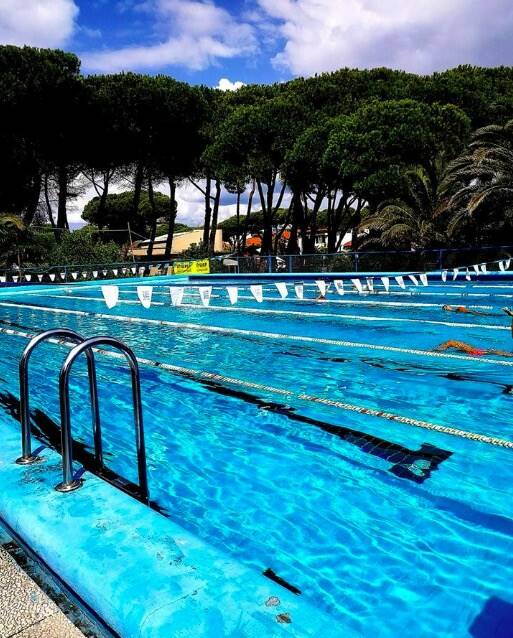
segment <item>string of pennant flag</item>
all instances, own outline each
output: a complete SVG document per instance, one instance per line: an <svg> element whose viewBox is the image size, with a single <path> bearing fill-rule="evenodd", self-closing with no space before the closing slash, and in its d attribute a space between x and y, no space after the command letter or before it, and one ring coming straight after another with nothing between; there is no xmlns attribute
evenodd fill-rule
<svg viewBox="0 0 513 638"><path fill-rule="evenodd" d="M34 273L6 273L0 276L0 283L25 283L37 282L41 283L45 281L56 282L56 283L68 281L70 279L77 281L86 279L111 278L140 275L138 276L143 276L152 269L159 270L160 264L156 266L149 264L149 265L103 269L87 270L72 270L68 269L56 272Z"/></svg>
<svg viewBox="0 0 513 638"><path fill-rule="evenodd" d="M315 280L314 285L318 288L319 299L325 297L332 283L337 294L342 296L347 292L355 292L359 294L373 293L379 282L387 294L394 283L401 289L406 289L407 285L422 286L429 286L428 272L419 272L402 275L388 275L353 277L347 280L337 279L329 282L321 279ZM443 283L447 282L449 276L454 281L462 274L467 280L471 280L472 274L486 274L488 265L497 262L502 273L511 267L511 258L495 262L481 263L468 267L458 267L441 271L440 275ZM232 305L238 302L240 289L248 288L253 298L260 303L264 300L264 287L261 283L247 286L228 285L219 287L226 290L227 297ZM297 282L292 284L278 281L273 283L282 300L288 298L290 291L288 287L292 286L295 299L304 300L304 282ZM117 305L119 301L119 287L115 285L103 285L101 289L107 307L111 308ZM153 286L140 284L137 288L137 296L143 307L148 308L152 305ZM182 306L185 293L185 286L171 286L169 290L171 306ZM205 307L209 306L212 295L213 286L198 285L191 287L197 289L201 303Z"/></svg>

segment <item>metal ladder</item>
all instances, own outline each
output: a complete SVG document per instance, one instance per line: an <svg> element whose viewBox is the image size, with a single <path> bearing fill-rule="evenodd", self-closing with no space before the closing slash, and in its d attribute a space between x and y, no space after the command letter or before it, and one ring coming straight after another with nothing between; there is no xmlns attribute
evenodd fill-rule
<svg viewBox="0 0 513 638"><path fill-rule="evenodd" d="M148 504L149 499L143 419L140 384L140 375L137 360L132 350L120 340L107 336L99 336L87 339L68 328L48 330L32 338L24 350L20 359L19 368L20 392L20 417L22 440L22 456L15 461L22 466L44 461L41 457L33 454L31 436L30 420L28 364L32 353L39 344L47 340L58 338L76 343L62 365L59 376L59 392L61 421L62 481L54 488L60 492L71 492L81 487L83 480L74 478L73 469L73 442L71 428L69 386L70 374L75 360L84 352L87 357L88 375L91 405L95 468L101 477L104 468L102 433L99 411L96 372L96 365L93 348L100 346L110 346L121 352L129 364L131 375L138 474L138 498Z"/></svg>

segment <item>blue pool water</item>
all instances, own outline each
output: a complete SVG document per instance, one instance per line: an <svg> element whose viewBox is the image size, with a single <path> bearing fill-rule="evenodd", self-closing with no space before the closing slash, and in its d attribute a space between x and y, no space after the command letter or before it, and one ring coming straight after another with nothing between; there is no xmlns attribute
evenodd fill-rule
<svg viewBox="0 0 513 638"><path fill-rule="evenodd" d="M298 589L305 598L332 616L334 622L370 637L394 638L406 630L417 636L487 637L488 611L498 599L505 610L513 609L511 589L513 450L347 409L368 408L469 432L513 441L513 360L491 354L484 357L431 357L432 348L451 338L483 348L512 351L511 322L500 309L512 302L513 282L451 283L370 296L328 294L327 302L315 302L315 287L305 284L305 301L290 299L281 300L271 281L264 282L264 303L252 299L246 283L240 285L238 305L231 307L221 280L216 280L210 308L202 308L194 281L186 287L185 307L171 307L168 281L161 279L154 289L152 307L145 311L136 300L136 284L121 281L120 305L108 311L98 285L4 291L0 297L0 327L18 334L0 334L3 355L0 365L0 408L15 415L19 392L15 373L20 353L27 341L22 334L65 325L87 336L107 334L121 338L142 358L151 360L141 366L151 496L164 513L194 533L261 572L269 568ZM135 481L134 449L127 373L116 360L98 355L100 398L108 467ZM52 436L52 422L59 423L56 373L68 349L48 343L35 352L31 368L35 425L47 436ZM85 366L78 366L72 385L74 437L91 449ZM442 303L472 306L492 316L475 316L443 312ZM180 369L163 370L150 362L172 364ZM338 402L331 406L317 399Z"/></svg>

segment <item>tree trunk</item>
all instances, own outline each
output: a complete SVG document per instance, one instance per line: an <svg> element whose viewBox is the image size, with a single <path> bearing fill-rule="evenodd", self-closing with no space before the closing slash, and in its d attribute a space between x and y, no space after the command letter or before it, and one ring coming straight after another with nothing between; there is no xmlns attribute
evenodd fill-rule
<svg viewBox="0 0 513 638"><path fill-rule="evenodd" d="M239 189L237 187L237 194L236 192L237 197L236 202L236 221L237 227L235 244L234 249L236 253L239 253L240 249L241 238L240 217L240 202L241 194Z"/></svg>
<svg viewBox="0 0 513 638"><path fill-rule="evenodd" d="M221 189L221 185L220 181L216 178L215 185L216 193L215 195L210 234L209 249L209 253L214 253L216 233L217 229L218 216L220 203Z"/></svg>
<svg viewBox="0 0 513 638"><path fill-rule="evenodd" d="M203 232L203 247L208 248L209 243L210 231L211 217L212 213L211 202L211 177L207 175L206 180L206 185L204 194L205 200L205 212Z"/></svg>
<svg viewBox="0 0 513 638"><path fill-rule="evenodd" d="M168 179L170 191L170 207L168 225L168 234L166 240L165 251L164 258L168 260L171 256L175 225L176 215L177 217L176 194L176 183L173 177L169 175Z"/></svg>
<svg viewBox="0 0 513 638"><path fill-rule="evenodd" d="M35 178L33 182L32 190L29 202L27 206L26 212L24 216L24 222L28 227L33 221L36 213L40 198L41 192L42 182L42 178L39 173Z"/></svg>
<svg viewBox="0 0 513 638"><path fill-rule="evenodd" d="M66 166L61 166L58 171L58 200L57 223L58 232L62 235L63 230L69 229L67 217L67 198L68 174Z"/></svg>
<svg viewBox="0 0 513 638"><path fill-rule="evenodd" d="M246 215L244 225L243 235L242 240L242 244L240 249L240 253L244 253L246 246L247 237L249 225L250 218L252 209L252 203L254 195L256 188L256 182L253 178L252 187L249 194Z"/></svg>
<svg viewBox="0 0 513 638"><path fill-rule="evenodd" d="M152 212L151 223L150 240L148 246L147 257L150 258L152 257L156 233L157 219L157 215L154 197L152 178L149 175L148 180L148 198Z"/></svg>
<svg viewBox="0 0 513 638"><path fill-rule="evenodd" d="M142 163L137 164L134 179L134 188L131 215L133 220L139 234L146 235L146 231L142 224L139 221L139 204L140 206L142 188L144 177L144 171Z"/></svg>

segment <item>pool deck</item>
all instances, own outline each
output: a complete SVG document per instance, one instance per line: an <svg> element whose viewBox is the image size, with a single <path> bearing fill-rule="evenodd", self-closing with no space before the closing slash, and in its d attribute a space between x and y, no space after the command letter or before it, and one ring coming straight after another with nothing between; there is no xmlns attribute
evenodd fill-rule
<svg viewBox="0 0 513 638"><path fill-rule="evenodd" d="M84 638L82 633L70 622L57 606L19 566L6 550L0 547L0 638L56 638Z"/></svg>
<svg viewBox="0 0 513 638"><path fill-rule="evenodd" d="M85 608L95 612L111 630L124 638L139 637L150 638L261 638L296 637L351 638L356 635L307 602L303 596L297 596L194 536L169 519L123 493L99 478L86 472L83 488L68 494L57 493L53 488L60 479L61 456L51 449L43 450L44 462L30 466L19 466L14 463L20 451L20 433L17 423L6 415L0 415L0 428L3 444L0 450L0 521L10 533L35 554L44 566L69 589Z"/></svg>

